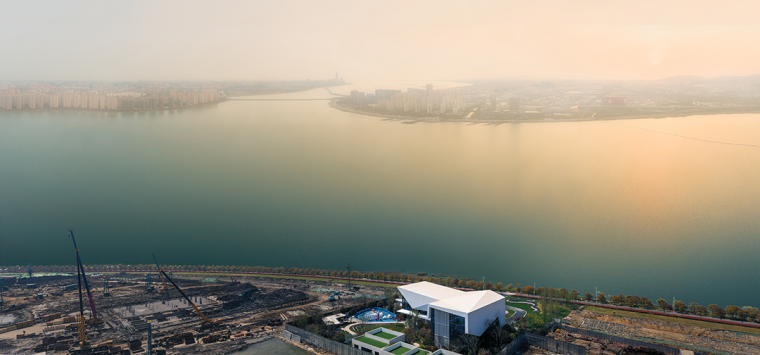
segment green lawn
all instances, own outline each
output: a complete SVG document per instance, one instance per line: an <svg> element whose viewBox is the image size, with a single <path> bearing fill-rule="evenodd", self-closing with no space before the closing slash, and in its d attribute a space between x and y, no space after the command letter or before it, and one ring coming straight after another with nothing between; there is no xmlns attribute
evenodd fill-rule
<svg viewBox="0 0 760 355"><path fill-rule="evenodd" d="M389 340L390 340L396 337L395 335L382 331L374 334L373 335Z"/></svg>
<svg viewBox="0 0 760 355"><path fill-rule="evenodd" d="M506 302L506 305L520 309L524 310L528 313L532 313L536 312L531 308L531 305L522 303L518 303Z"/></svg>
<svg viewBox="0 0 760 355"><path fill-rule="evenodd" d="M725 324L681 318L651 314L611 309L591 306L587 306L584 310L611 315L614 313L619 316L657 320L662 321L689 325L712 329L716 329L756 335L760 335L760 329L756 328Z"/></svg>
<svg viewBox="0 0 760 355"><path fill-rule="evenodd" d="M401 346L397 348L390 352L391 353L395 355L400 355L405 353L411 350L411 349Z"/></svg>
<svg viewBox="0 0 760 355"><path fill-rule="evenodd" d="M560 306L559 309L559 317L560 319L564 318L570 314L571 312L571 310L565 307ZM536 307L540 310L541 308L541 302L538 302Z"/></svg>
<svg viewBox="0 0 760 355"><path fill-rule="evenodd" d="M388 346L388 344L372 339L363 336L356 339L357 341L365 343L379 348L383 348Z"/></svg>

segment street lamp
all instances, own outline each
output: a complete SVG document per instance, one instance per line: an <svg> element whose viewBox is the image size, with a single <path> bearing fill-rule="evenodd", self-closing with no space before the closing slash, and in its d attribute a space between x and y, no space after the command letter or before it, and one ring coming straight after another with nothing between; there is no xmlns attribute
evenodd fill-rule
<svg viewBox="0 0 760 355"><path fill-rule="evenodd" d="M482 290L486 289L485 288L485 276L482 276Z"/></svg>
<svg viewBox="0 0 760 355"><path fill-rule="evenodd" d="M596 290L595 299L598 304L598 286L595 286L595 292Z"/></svg>

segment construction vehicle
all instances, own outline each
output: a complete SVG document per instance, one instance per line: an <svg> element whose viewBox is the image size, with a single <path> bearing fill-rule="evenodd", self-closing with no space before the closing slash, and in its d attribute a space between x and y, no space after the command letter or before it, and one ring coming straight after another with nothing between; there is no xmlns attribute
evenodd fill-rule
<svg viewBox="0 0 760 355"><path fill-rule="evenodd" d="M73 230L69 230L73 243L75 247L76 254L79 274L79 285L80 299L82 290L81 287L82 282L85 286L91 310L92 316L89 322L93 324L98 324L104 322L97 317L97 312L93 297L90 286L86 278L85 270L84 269L76 242L73 234Z"/></svg>
<svg viewBox="0 0 760 355"><path fill-rule="evenodd" d="M155 263L157 267L157 271L162 275L164 279L169 281L176 290L184 297L188 304L192 306L195 311L203 320L203 322L200 326L201 329L206 329L218 326L222 324L221 319L212 320L206 317L205 315L192 301L177 285L166 273L160 266L158 263L154 253L152 253Z"/></svg>
<svg viewBox="0 0 760 355"><path fill-rule="evenodd" d="M76 243L73 235L73 231L69 230L71 238L74 243L77 260L77 271L79 302L79 315L77 315L77 327L79 339L79 349L74 349L70 350L70 354L87 354L97 352L105 348L113 346L113 341L108 341L92 347L90 343L86 338L86 328L84 312L84 303L82 287L82 283L84 283L86 287L93 316L89 322L93 324L102 323L102 320L98 321L96 310L89 286L86 279L84 270Z"/></svg>

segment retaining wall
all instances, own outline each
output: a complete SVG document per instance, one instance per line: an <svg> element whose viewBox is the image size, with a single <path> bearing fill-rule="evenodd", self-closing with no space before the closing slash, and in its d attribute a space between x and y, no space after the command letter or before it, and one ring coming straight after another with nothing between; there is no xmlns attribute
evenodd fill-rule
<svg viewBox="0 0 760 355"><path fill-rule="evenodd" d="M566 326L561 326L560 328L568 332L573 333L580 334L584 336L611 341L617 343L634 346L645 347L668 354L679 354L681 353L680 349L672 347L635 340L598 332Z"/></svg>
<svg viewBox="0 0 760 355"><path fill-rule="evenodd" d="M522 345L526 344L560 354L579 355L586 355L586 348L582 346L561 341L529 333L523 333L517 338L503 349L498 355L513 355L520 349Z"/></svg>
<svg viewBox="0 0 760 355"><path fill-rule="evenodd" d="M367 355L367 353L354 348L349 345L337 342L303 330L286 323L285 327L287 332L291 334L291 340L295 342L294 336L298 336L300 341L304 342L337 355Z"/></svg>

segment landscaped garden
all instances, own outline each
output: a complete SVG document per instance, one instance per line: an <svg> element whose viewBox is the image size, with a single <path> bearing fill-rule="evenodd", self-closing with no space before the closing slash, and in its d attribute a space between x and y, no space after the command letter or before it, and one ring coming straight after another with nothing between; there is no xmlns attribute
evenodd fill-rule
<svg viewBox="0 0 760 355"><path fill-rule="evenodd" d="M396 337L395 335L382 331L379 332L372 335L388 340L390 340Z"/></svg>
<svg viewBox="0 0 760 355"><path fill-rule="evenodd" d="M387 343L383 343L379 341L369 338L365 336L360 337L355 340L374 346L379 348L383 348L387 346L389 345Z"/></svg>
<svg viewBox="0 0 760 355"><path fill-rule="evenodd" d="M395 355L400 355L405 354L405 353L410 351L412 349L401 346L399 346L399 347L389 352Z"/></svg>

